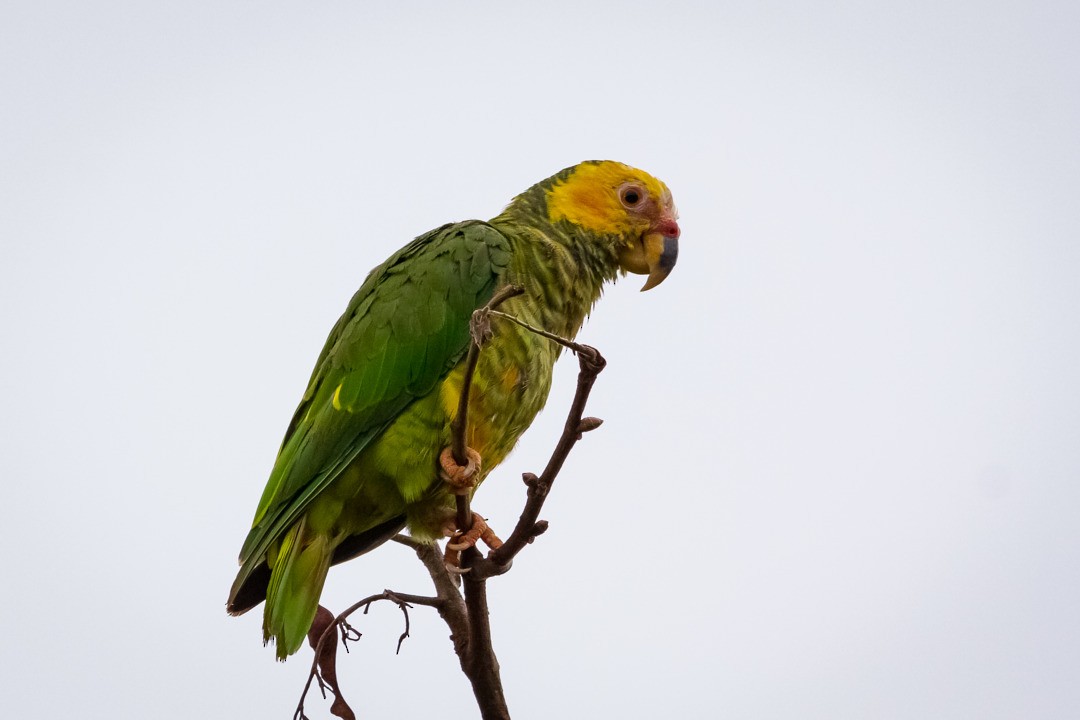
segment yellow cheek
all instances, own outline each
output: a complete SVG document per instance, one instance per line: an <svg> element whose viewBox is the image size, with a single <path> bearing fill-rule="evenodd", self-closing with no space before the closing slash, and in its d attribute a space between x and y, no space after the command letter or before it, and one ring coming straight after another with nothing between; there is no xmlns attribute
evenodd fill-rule
<svg viewBox="0 0 1080 720"><path fill-rule="evenodd" d="M552 223L565 221L599 235L622 236L642 231L641 220L631 217L618 199L618 187L629 179L644 186L650 196L661 202L665 195L667 188L650 175L620 163L606 161L597 163L586 162L576 166L571 173L548 189L546 196L549 218Z"/></svg>

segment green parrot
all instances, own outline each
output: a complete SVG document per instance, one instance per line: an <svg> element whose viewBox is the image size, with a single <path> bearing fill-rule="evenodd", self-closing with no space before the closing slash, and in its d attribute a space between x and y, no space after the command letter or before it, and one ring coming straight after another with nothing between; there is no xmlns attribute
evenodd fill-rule
<svg viewBox="0 0 1080 720"><path fill-rule="evenodd" d="M663 183L644 172L613 161L589 161L566 169L520 193L494 220L450 223L420 236L371 271L332 330L288 428L239 557L240 569L230 591L226 611L237 616L265 601L264 642L274 640L279 660L297 651L310 629L329 567L369 551L407 527L413 537L426 542L444 536L454 521L454 496L440 476L440 453L451 444L450 424L457 412L473 312L487 303L502 285L522 285L525 294L507 300L500 309L531 325L568 338L574 338L607 282L626 272L648 275L643 291L661 283L675 265L680 230L671 194ZM494 320L494 334L481 353L472 384L467 445L484 460L476 484L506 457L546 402L560 346L516 324Z"/></svg>

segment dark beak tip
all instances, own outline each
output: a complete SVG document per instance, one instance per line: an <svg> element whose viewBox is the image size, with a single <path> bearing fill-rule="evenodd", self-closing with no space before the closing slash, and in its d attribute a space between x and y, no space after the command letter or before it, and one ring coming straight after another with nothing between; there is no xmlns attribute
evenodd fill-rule
<svg viewBox="0 0 1080 720"><path fill-rule="evenodd" d="M663 249L659 261L659 266L669 272L675 266L678 256L678 235L673 236L666 236L664 239Z"/></svg>

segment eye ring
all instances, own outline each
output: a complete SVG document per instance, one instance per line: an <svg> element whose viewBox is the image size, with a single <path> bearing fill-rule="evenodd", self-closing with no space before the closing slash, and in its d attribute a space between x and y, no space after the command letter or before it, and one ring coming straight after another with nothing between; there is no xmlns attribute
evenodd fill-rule
<svg viewBox="0 0 1080 720"><path fill-rule="evenodd" d="M629 183L620 187L619 194L620 200L624 206L630 209L635 209L641 207L646 198L646 190L637 184Z"/></svg>

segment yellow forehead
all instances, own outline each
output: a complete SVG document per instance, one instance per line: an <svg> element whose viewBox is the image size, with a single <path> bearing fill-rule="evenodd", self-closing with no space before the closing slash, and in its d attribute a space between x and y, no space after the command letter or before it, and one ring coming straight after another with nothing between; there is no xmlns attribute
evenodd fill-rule
<svg viewBox="0 0 1080 720"><path fill-rule="evenodd" d="M663 183L647 173L618 162L605 161L583 163L571 169L568 175L555 183L547 192L548 218L553 222L564 220L599 234L612 235L623 234L633 229L634 223L640 221L630 216L620 202L618 191L621 186L629 182L637 183L662 205L671 205L670 193Z"/></svg>

